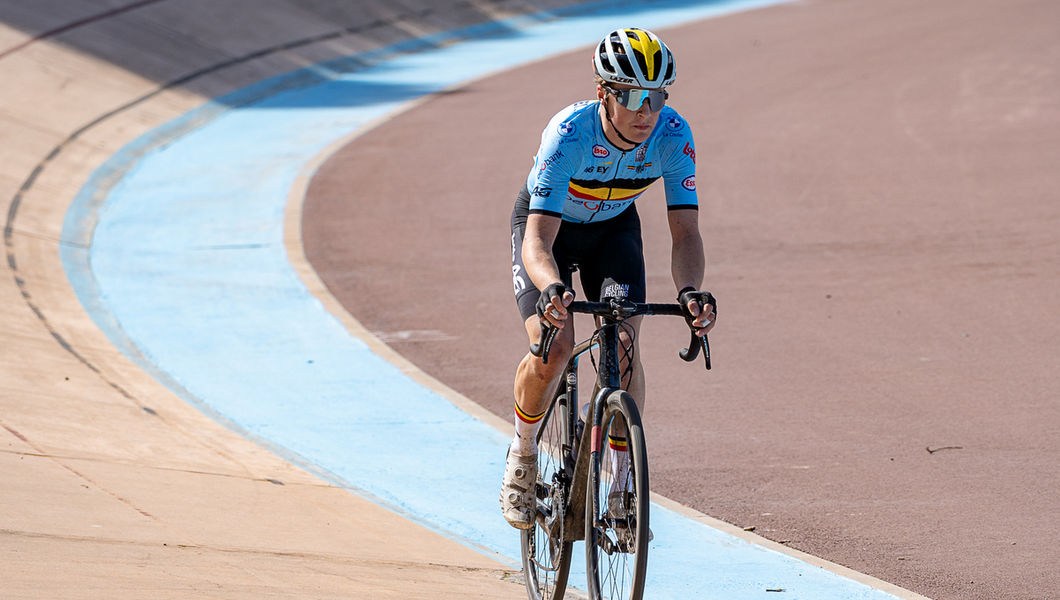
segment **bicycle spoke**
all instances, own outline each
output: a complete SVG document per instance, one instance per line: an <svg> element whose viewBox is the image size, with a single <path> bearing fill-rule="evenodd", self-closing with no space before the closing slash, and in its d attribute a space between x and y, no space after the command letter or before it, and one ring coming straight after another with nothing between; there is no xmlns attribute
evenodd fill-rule
<svg viewBox="0 0 1060 600"><path fill-rule="evenodd" d="M566 404L557 401L553 403L541 424L538 442L538 479L536 483L537 512L534 527L522 534L523 563L527 589L532 600L560 600L564 595L570 560L570 542L563 542L563 510L567 476L563 472L563 451L567 419Z"/></svg>
<svg viewBox="0 0 1060 600"><path fill-rule="evenodd" d="M598 475L590 482L590 507L593 526L586 533L592 537L591 551L587 548L587 558L590 562L590 581L591 595L594 600L639 600L642 594L646 567L647 539L639 539L647 534L646 513L641 505L647 494L646 462L639 421L631 398L624 392L615 392L608 398L608 407L601 425L603 433L599 452L594 460Z"/></svg>

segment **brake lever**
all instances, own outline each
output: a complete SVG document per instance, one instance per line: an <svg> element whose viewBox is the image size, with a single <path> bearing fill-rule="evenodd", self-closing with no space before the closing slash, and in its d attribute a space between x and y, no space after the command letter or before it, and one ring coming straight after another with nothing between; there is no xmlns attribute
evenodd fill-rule
<svg viewBox="0 0 1060 600"><path fill-rule="evenodd" d="M532 355L542 358L542 363L547 364L551 346L559 330L560 329L548 323L542 321L541 326L541 343L531 344L530 349Z"/></svg>
<svg viewBox="0 0 1060 600"><path fill-rule="evenodd" d="M690 331L690 341L687 348L682 349L679 353L680 358L688 362L694 361L697 355L701 352L703 353L706 370L711 370L711 360L708 336L705 334L702 336L697 336L694 330Z"/></svg>

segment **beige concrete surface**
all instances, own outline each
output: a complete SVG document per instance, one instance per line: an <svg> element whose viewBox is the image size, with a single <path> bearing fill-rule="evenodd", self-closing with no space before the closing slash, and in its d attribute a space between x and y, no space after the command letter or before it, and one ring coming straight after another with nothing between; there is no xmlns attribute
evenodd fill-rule
<svg viewBox="0 0 1060 600"><path fill-rule="evenodd" d="M544 6L513 2L355 2L342 6L316 1L162 1L151 3L59 0L35 3L1 0L0 13L0 207L5 218L3 275L0 287L0 598L272 598L519 598L526 594L506 566L321 480L217 424L170 392L120 354L89 319L67 281L59 256L63 220L67 206L96 167L126 143L213 97L296 68L419 35Z"/></svg>

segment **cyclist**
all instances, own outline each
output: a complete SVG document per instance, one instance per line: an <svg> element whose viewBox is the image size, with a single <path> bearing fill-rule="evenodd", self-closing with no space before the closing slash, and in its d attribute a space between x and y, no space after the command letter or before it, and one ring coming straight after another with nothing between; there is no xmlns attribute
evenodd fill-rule
<svg viewBox="0 0 1060 600"><path fill-rule="evenodd" d="M515 378L515 436L508 453L500 498L504 518L513 526L524 530L533 527L535 512L534 484L537 474L536 433L576 341L566 308L574 298L570 266L578 265L582 288L590 300L598 300L602 281L608 276L618 283L620 294L635 302L645 302L645 272L639 218L633 203L655 179L663 177L672 243L671 270L680 303L686 306L698 334L703 335L715 325L715 306L701 303L702 296L697 294L704 272L703 242L698 228L698 204L695 182L695 146L686 121L664 102L676 77L674 58L665 44L654 34L638 27L612 30L595 48L593 59L596 87L596 100L578 102L558 112L544 129L534 165L516 199L512 217L512 267L515 296L531 344L540 341L542 322L559 328L547 363L529 353L520 361ZM624 384L638 402L644 401L644 379L634 347L641 318L634 317L619 339L623 349L632 350L632 360L623 360ZM610 439L611 447L621 451L625 440ZM614 474L625 468L616 463Z"/></svg>

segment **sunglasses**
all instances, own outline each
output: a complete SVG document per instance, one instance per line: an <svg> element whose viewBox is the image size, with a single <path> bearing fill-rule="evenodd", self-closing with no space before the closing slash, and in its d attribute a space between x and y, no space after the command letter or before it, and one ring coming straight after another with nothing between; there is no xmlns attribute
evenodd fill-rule
<svg viewBox="0 0 1060 600"><path fill-rule="evenodd" d="M615 96L619 104L632 111L638 111L646 100L649 104L650 110L657 111L661 109L668 97L668 92L664 90L651 90L638 88L617 90L609 86L604 85L602 88L614 96Z"/></svg>

